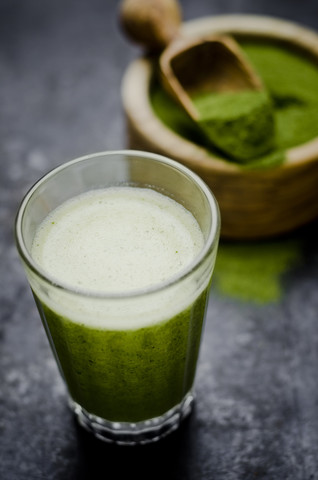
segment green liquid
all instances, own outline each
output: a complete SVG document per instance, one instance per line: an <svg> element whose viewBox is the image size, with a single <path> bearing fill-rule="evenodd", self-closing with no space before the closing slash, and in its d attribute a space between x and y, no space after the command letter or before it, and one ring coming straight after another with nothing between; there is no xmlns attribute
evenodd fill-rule
<svg viewBox="0 0 318 480"><path fill-rule="evenodd" d="M91 191L73 198L58 207L40 224L33 241L32 257L55 278L62 278L65 285L71 285L77 293L53 288L47 292L35 285L34 292L44 325L72 399L86 411L108 421L121 422L138 422L160 416L181 402L192 387L198 354L209 279L186 278L178 283L163 287L167 281L187 267L201 251L204 240L200 228L192 214L170 198L146 188L113 187ZM128 295L133 290L141 293ZM146 291L156 285L158 289ZM79 284L82 294L77 290Z"/></svg>
<svg viewBox="0 0 318 480"><path fill-rule="evenodd" d="M53 348L58 358L58 362L72 398L88 412L111 421L130 422L137 422L160 416L181 402L187 392L191 389L194 379L206 302L207 290L205 290L190 307L168 320L154 325L133 330L110 330L90 327L69 320L57 314L42 303L36 299L46 330L50 332L49 336Z"/></svg>

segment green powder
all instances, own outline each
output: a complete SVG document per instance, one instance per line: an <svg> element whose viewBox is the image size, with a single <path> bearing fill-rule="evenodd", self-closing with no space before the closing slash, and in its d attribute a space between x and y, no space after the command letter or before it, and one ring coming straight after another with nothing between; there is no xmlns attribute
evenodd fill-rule
<svg viewBox="0 0 318 480"><path fill-rule="evenodd" d="M283 274L292 268L300 258L301 252L300 244L295 240L288 240L280 241L276 241L257 243L222 243L219 248L214 275L214 286L221 294L239 300L262 304L270 302L277 302L283 294L282 281Z"/></svg>
<svg viewBox="0 0 318 480"><path fill-rule="evenodd" d="M154 79L151 86L150 95L151 104L155 113L164 124L181 136L199 145L207 147L206 141L206 137L198 127L196 123L192 120L166 92L161 86L156 79Z"/></svg>
<svg viewBox="0 0 318 480"><path fill-rule="evenodd" d="M318 135L318 65L302 54L290 50L282 44L254 40L252 41L238 41L260 75L271 98L274 106L275 134L275 149L265 155L258 157L241 168L262 168L280 164L285 160L285 150L311 140ZM222 295L239 300L261 304L279 301L283 293L283 275L292 269L301 256L301 244L294 240L277 240L275 241L258 243L220 243L214 275L214 286ZM215 156L221 156L220 152L207 143L206 139L198 127L165 92L159 84L154 82L151 92L151 99L154 111L161 121L178 134L197 144L206 148Z"/></svg>
<svg viewBox="0 0 318 480"><path fill-rule="evenodd" d="M311 61L303 54L298 54L283 47L269 42L245 42L241 45L254 67L260 74L271 96L275 106L277 148L286 149L308 141L318 135L318 64Z"/></svg>
<svg viewBox="0 0 318 480"><path fill-rule="evenodd" d="M308 141L318 135L318 65L303 54L291 51L282 44L256 40L243 42L238 39L240 45L263 80L266 89L272 100L274 107L275 139L275 149L264 155L258 156L241 168L261 168L280 164L286 159L285 150ZM200 129L164 91L156 79L151 88L151 100L154 111L161 121L178 134L199 145L204 147L215 156L224 157L217 148L211 146ZM228 154L226 159L231 160Z"/></svg>
<svg viewBox="0 0 318 480"><path fill-rule="evenodd" d="M241 162L246 162L253 158L258 157L270 151L274 146L274 127L273 108L271 100L268 94L263 91L240 91L242 92L210 93L202 93L193 97L192 100L199 113L199 119L198 124L206 134L209 140L214 145L227 155Z"/></svg>

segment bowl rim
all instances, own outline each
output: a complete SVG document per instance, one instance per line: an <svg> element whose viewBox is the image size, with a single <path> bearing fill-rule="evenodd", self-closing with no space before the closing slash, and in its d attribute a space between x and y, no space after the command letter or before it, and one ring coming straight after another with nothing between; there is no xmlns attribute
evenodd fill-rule
<svg viewBox="0 0 318 480"><path fill-rule="evenodd" d="M121 88L123 106L128 119L140 135L160 150L164 147L168 152L171 145L172 151L178 150L178 157L184 159L189 166L198 166L199 161L202 168L212 172L216 170L235 175L243 171L240 165L233 163L186 139L169 128L154 114L148 94L149 88L153 73L153 60L144 56L133 60L124 73ZM222 33L248 35L261 38L267 38L292 44L296 47L304 49L317 58L318 63L318 33L307 27L292 21L273 17L249 14L227 14L213 17L208 16L184 22L181 27L181 32L185 37L200 36ZM263 169L243 169L248 174L255 173L263 175L274 170L286 171L306 164L318 161L318 136L309 141L286 150L286 160L282 165L270 167Z"/></svg>

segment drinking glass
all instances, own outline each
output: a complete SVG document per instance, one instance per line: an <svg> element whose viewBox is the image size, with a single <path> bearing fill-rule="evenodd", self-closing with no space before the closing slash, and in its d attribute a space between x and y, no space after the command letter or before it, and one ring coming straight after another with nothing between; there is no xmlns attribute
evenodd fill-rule
<svg viewBox="0 0 318 480"><path fill-rule="evenodd" d="M59 166L40 179L28 192L21 203L16 220L16 244L50 344L68 393L69 403L80 424L100 439L119 444L142 444L157 440L177 428L182 420L190 413L194 399L193 387L207 302L218 245L220 218L217 202L206 184L194 173L178 162L155 154L130 150L120 150L87 155ZM76 289L64 283L63 278L53 279L32 257L32 244L38 227L49 214L67 200L89 191L113 186L147 187L170 197L191 212L201 228L204 238L204 246L195 259L184 269L167 280L146 288L113 294Z"/></svg>

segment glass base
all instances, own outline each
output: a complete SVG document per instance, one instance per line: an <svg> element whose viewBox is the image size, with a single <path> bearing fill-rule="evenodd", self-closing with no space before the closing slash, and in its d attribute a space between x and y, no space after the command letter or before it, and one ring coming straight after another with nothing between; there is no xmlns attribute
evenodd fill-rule
<svg viewBox="0 0 318 480"><path fill-rule="evenodd" d="M177 429L184 418L191 413L194 401L194 396L192 392L189 392L182 402L161 416L148 420L136 423L120 422L113 422L105 420L95 415L89 413L78 404L70 399L70 405L80 425L93 434L97 438L109 443L114 443L120 445L140 445L155 442L169 434Z"/></svg>

